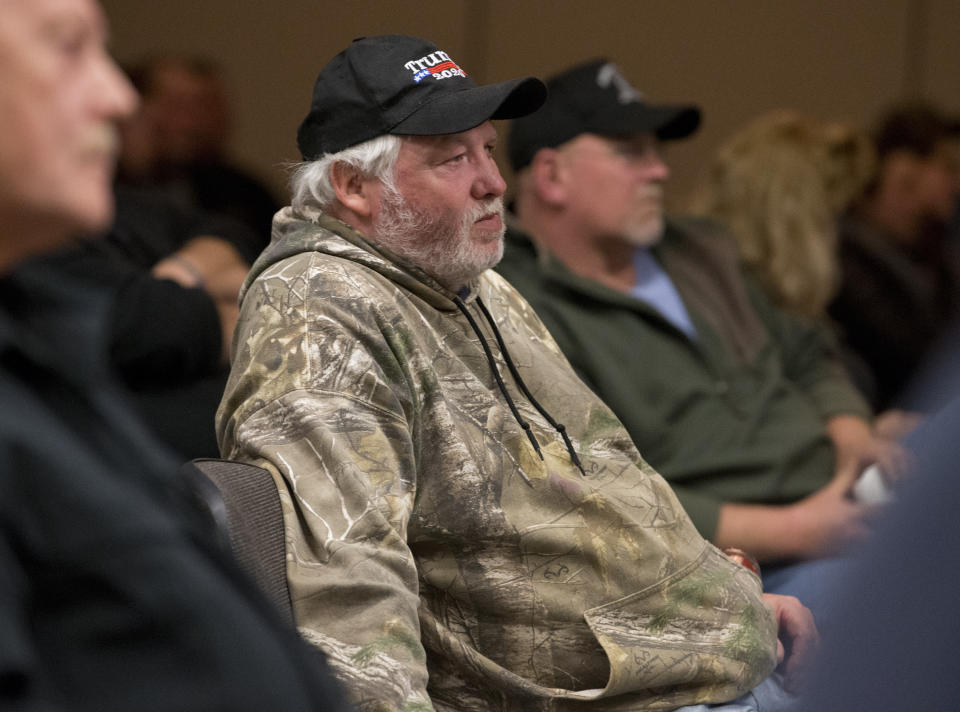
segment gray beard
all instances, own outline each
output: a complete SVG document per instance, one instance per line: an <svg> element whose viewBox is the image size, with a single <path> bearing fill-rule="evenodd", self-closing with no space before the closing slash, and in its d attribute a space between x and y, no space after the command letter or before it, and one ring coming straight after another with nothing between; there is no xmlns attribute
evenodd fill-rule
<svg viewBox="0 0 960 712"><path fill-rule="evenodd" d="M497 198L479 204L458 218L448 213L433 214L412 205L394 188L385 185L382 197L381 210L374 224L372 239L429 275L446 288L455 291L499 262L503 253L503 227L497 238L499 246L496 252L475 244L470 236L475 222L481 215L494 211L503 215L502 198Z"/></svg>

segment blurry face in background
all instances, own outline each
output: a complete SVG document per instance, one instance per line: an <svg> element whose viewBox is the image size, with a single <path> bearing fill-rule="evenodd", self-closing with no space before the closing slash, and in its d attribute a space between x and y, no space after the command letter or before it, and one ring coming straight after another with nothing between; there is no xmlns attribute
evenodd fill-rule
<svg viewBox="0 0 960 712"><path fill-rule="evenodd" d="M36 234L50 240L62 239L74 232L94 232L106 229L113 217L112 178L117 148L116 121L132 112L136 104L136 94L105 51L106 28L103 14L94 0L0 0L0 214L21 224L36 225ZM30 239L23 234L8 239Z"/></svg>
<svg viewBox="0 0 960 712"><path fill-rule="evenodd" d="M923 209L930 218L940 222L947 222L952 219L957 207L957 201L960 196L960 142L945 140L939 143L932 155L921 160L918 168L916 192Z"/></svg>
<svg viewBox="0 0 960 712"><path fill-rule="evenodd" d="M659 241L663 231L663 185L669 176L669 169L661 157L658 141L652 134L642 134L629 138L617 139L588 134L582 134L557 149L573 187L569 194L566 209L569 217L577 222L582 233L590 238L624 241L637 246L648 246Z"/></svg>
<svg viewBox="0 0 960 712"><path fill-rule="evenodd" d="M225 87L216 76L195 71L183 63L174 60L161 63L155 70L149 95L144 97L144 107L151 115L159 160L179 165L218 157L224 153L230 129L230 115Z"/></svg>

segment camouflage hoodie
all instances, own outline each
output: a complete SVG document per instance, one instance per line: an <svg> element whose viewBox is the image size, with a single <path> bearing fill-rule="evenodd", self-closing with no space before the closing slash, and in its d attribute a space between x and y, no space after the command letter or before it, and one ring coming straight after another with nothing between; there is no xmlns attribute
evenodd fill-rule
<svg viewBox="0 0 960 712"><path fill-rule="evenodd" d="M274 472L285 505L289 584L302 634L323 649L360 710L658 710L735 698L765 678L776 664L776 627L756 577L701 539L665 481L646 464L611 411L579 380L536 315L510 285L490 270L456 296L330 216L284 209L275 217L273 241L256 263L244 288L231 377L216 421L223 456L253 462Z"/></svg>

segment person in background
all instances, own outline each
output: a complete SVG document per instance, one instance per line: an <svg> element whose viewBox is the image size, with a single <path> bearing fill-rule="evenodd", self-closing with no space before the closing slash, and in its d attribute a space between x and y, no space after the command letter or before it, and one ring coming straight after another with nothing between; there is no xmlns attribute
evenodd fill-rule
<svg viewBox="0 0 960 712"><path fill-rule="evenodd" d="M106 20L94 0L0 0L0 391L0 683L0 709L21 712L60 710L344 710L319 656L288 629L266 599L221 549L187 483L174 478L177 463L147 435L124 404L109 373L99 334L108 324L98 290L66 279L49 281L15 269L27 258L62 245L74 234L96 234L108 228L115 212L111 186L117 146L116 124L136 109L136 94L105 51ZM35 328L58 320L60 329Z"/></svg>
<svg viewBox="0 0 960 712"><path fill-rule="evenodd" d="M932 348L960 314L960 261L957 243L949 237L960 191L960 120L931 105L913 103L893 107L880 118L871 134L878 159L876 174L840 222L840 290L828 309L841 328L844 340L869 367L877 387L873 405L878 411L901 404L898 398Z"/></svg>
<svg viewBox="0 0 960 712"><path fill-rule="evenodd" d="M722 143L708 168L706 179L692 198L689 211L725 223L736 242L745 265L779 307L798 315L821 320L838 287L837 221L873 176L875 158L869 138L852 125L824 121L789 110L777 110L757 117Z"/></svg>
<svg viewBox="0 0 960 712"><path fill-rule="evenodd" d="M508 151L518 177L515 224L500 271L530 302L581 376L620 418L644 458L664 475L702 534L719 546L745 549L764 563L765 590L793 593L817 613L820 569L833 567L832 557L850 541L867 535L870 509L847 496L864 465L887 447L872 434L869 407L849 380L826 329L778 309L742 270L736 245L721 225L699 218L664 218L663 197L670 170L661 153L661 144L688 136L700 125L697 107L650 104L608 60L582 63L551 78L545 108L512 123Z"/></svg>
<svg viewBox="0 0 960 712"><path fill-rule="evenodd" d="M187 209L160 193L119 187L115 188L116 216L106 235L73 239L58 250L34 257L17 267L17 272L32 271L38 280L52 282L67 278L100 291L110 301L108 327L101 336L112 367L129 392L132 403L152 432L184 460L219 455L212 421L226 381L229 358L229 347L238 312L237 296L250 264L259 252L261 239L237 220ZM54 332L60 327L55 319L47 325Z"/></svg>
<svg viewBox="0 0 960 712"><path fill-rule="evenodd" d="M123 138L118 179L121 185L156 189L175 199L185 208L222 214L245 223L261 240L260 248L265 246L273 214L279 206L268 188L230 158L227 145L232 127L233 114L223 73L215 63L202 57L165 55L149 59L129 69L129 76L143 99L139 111L121 125Z"/></svg>
<svg viewBox="0 0 960 712"><path fill-rule="evenodd" d="M706 216L726 225L736 242L745 267L778 307L800 318L827 324L832 331L838 331L826 309L841 287L838 240L839 220L875 174L875 158L871 139L854 125L833 121L824 121L789 110L777 110L760 116L727 139L717 151L704 180L690 202L690 213ZM838 333L843 361L852 379L868 400L875 400L876 386L869 365L854 351L846 346ZM918 423L918 414L892 409L877 416L875 430L887 438L899 438Z"/></svg>
<svg viewBox="0 0 960 712"><path fill-rule="evenodd" d="M242 294L231 376L216 422L223 455L268 468L283 493L294 614L303 635L323 649L360 710L666 710L715 702L720 710L776 709L788 699L773 670L778 658L777 628L794 653L785 662L789 685L796 684L817 636L809 614L795 599L764 596L754 571L703 540L662 478L644 462L616 417L578 378L528 304L492 268L502 255L504 182L493 158L498 134L490 120L527 115L544 101L544 85L532 77L478 87L448 53L417 37L390 35L358 39L321 69L297 140L305 162L293 174L293 203L276 215L272 242L253 267Z"/></svg>

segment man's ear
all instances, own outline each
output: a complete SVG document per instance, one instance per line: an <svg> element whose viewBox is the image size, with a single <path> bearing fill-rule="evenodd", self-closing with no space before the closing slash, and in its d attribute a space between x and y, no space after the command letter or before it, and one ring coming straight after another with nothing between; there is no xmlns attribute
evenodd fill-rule
<svg viewBox="0 0 960 712"><path fill-rule="evenodd" d="M566 167L563 154L553 148L544 148L537 152L530 164L530 178L534 192L541 201L553 207L560 207L567 201L569 188L566 178Z"/></svg>
<svg viewBox="0 0 960 712"><path fill-rule="evenodd" d="M338 162L331 165L330 175L331 183L339 202L350 211L362 218L370 218L374 205L374 197L371 187L376 180L365 176L355 167L345 162Z"/></svg>

